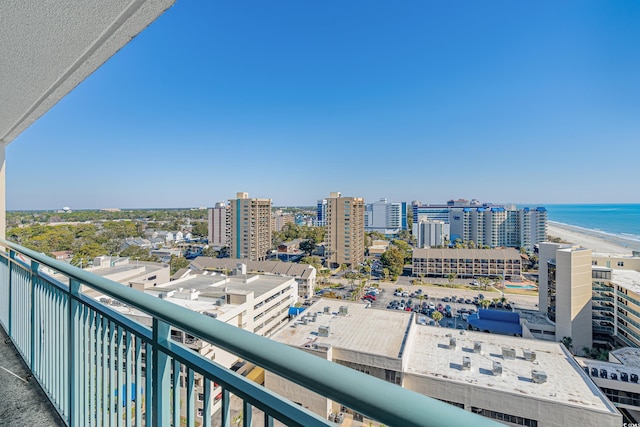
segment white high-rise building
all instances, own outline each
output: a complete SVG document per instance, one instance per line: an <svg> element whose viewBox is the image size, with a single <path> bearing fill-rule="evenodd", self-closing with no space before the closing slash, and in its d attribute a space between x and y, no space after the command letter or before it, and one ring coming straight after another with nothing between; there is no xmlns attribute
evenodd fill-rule
<svg viewBox="0 0 640 427"><path fill-rule="evenodd" d="M422 220L418 225L418 236L416 236L417 244L419 248L436 247L445 245L445 240L449 240L449 224L444 223L443 221L431 220Z"/></svg>
<svg viewBox="0 0 640 427"><path fill-rule="evenodd" d="M407 229L406 208L406 203L390 203L383 198L378 201L365 205L364 217L365 231L369 232L374 231L387 235L396 235L400 230Z"/></svg>

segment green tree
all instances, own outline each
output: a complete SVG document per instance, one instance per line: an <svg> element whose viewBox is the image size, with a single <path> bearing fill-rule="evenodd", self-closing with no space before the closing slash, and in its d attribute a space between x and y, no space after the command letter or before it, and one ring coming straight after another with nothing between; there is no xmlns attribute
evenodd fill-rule
<svg viewBox="0 0 640 427"><path fill-rule="evenodd" d="M203 221L199 221L194 223L191 231L192 235L204 238L208 236L208 226L207 222Z"/></svg>
<svg viewBox="0 0 640 427"><path fill-rule="evenodd" d="M120 256L127 257L131 259L137 259L140 261L157 262L161 261L155 256L150 254L149 250L142 248L138 246L130 246L120 252Z"/></svg>
<svg viewBox="0 0 640 427"><path fill-rule="evenodd" d="M452 272L452 273L447 274L447 279L450 285L452 285L457 277L457 274Z"/></svg>
<svg viewBox="0 0 640 427"><path fill-rule="evenodd" d="M431 317L439 326L439 322L443 319L443 317L442 313L438 311L434 311L431 315Z"/></svg>
<svg viewBox="0 0 640 427"><path fill-rule="evenodd" d="M190 261L183 257L179 257L172 255L170 261L170 274L172 275L179 270L179 269L188 267L190 263Z"/></svg>
<svg viewBox="0 0 640 427"><path fill-rule="evenodd" d="M218 251L216 251L213 247L209 246L202 250L202 256L214 258L218 257Z"/></svg>
<svg viewBox="0 0 640 427"><path fill-rule="evenodd" d="M491 301L487 299L484 299L480 301L480 305L485 309L491 304Z"/></svg>
<svg viewBox="0 0 640 427"><path fill-rule="evenodd" d="M316 243L312 240L306 240L302 242L301 242L299 246L300 250L304 251L307 255L311 255L316 248Z"/></svg>
<svg viewBox="0 0 640 427"><path fill-rule="evenodd" d="M313 266L316 270L320 270L322 267L321 259L319 257L315 256L305 256L307 257L303 257L300 261L301 264L308 264Z"/></svg>
<svg viewBox="0 0 640 427"><path fill-rule="evenodd" d="M392 276L398 277L402 272L405 262L405 255L401 249L394 245L390 245L388 249L381 255L381 262L384 268L388 269Z"/></svg>

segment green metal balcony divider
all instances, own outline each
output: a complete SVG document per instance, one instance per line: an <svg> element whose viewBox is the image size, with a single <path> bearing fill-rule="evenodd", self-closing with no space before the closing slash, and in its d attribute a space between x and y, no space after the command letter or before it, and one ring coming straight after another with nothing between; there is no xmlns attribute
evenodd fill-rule
<svg viewBox="0 0 640 427"><path fill-rule="evenodd" d="M1 239L0 244L6 248L0 257L0 324L6 331L24 360L62 418L70 426L114 425L137 426L196 426L196 399L202 397L202 426L211 426L214 398L221 401L219 417L222 427L231 425L230 393L242 399L243 426L252 426L252 407L264 413L264 426L273 426L276 419L286 425L305 427L335 425L324 417L319 416L172 340L169 330L174 327L232 353L239 357L388 426L495 426L494 421L243 330L101 277ZM152 327L144 326L81 292L81 286L86 286L152 316ZM66 280L57 280L42 271L44 266L64 276ZM195 386L196 375L203 377L203 393L199 397Z"/></svg>

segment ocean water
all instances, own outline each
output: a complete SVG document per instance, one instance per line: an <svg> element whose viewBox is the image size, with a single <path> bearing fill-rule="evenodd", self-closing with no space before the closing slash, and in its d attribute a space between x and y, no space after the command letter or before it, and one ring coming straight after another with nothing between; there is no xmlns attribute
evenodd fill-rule
<svg viewBox="0 0 640 427"><path fill-rule="evenodd" d="M634 240L640 240L640 204L607 204L555 205L543 205L547 208L549 221L557 222L595 230Z"/></svg>

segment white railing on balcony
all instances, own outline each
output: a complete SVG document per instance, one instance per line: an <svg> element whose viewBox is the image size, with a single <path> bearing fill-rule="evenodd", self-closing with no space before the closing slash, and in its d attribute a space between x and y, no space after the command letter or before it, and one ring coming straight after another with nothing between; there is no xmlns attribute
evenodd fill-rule
<svg viewBox="0 0 640 427"><path fill-rule="evenodd" d="M243 426L252 426L253 407L263 415L265 426L273 426L275 420L290 426L317 426L336 425L323 416L317 415L174 341L171 336L171 328L178 329L315 392L387 426L473 426L498 425L493 421L246 331L111 281L1 239L0 244L7 249L0 258L0 325L5 329L33 374L65 422L71 426L110 425L141 426L212 425L212 418L224 427L231 425L231 394L242 400ZM144 326L81 292L81 287L86 287L145 313L152 317L152 327ZM65 279L58 280L42 272L41 265L58 273Z"/></svg>

